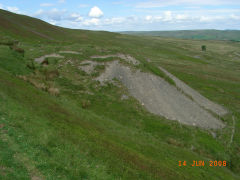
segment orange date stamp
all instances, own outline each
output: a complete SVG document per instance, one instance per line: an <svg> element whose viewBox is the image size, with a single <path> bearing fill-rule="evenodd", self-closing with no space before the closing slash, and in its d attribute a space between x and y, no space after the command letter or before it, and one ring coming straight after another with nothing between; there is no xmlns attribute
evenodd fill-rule
<svg viewBox="0 0 240 180"><path fill-rule="evenodd" d="M197 161L198 160L193 160L190 164L191 167L202 167L206 166L215 167L220 167L224 166L225 167L227 166L227 162L225 161L216 161L218 160L213 161L209 160L211 161L205 161L201 160ZM188 166L190 165L186 162L188 161L178 161L178 166L180 167L184 166Z"/></svg>

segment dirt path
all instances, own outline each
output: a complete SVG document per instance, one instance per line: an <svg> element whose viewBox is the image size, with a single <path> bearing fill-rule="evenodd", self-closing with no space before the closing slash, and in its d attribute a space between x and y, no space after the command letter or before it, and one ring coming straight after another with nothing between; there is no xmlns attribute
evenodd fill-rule
<svg viewBox="0 0 240 180"><path fill-rule="evenodd" d="M60 54L82 54L80 52L72 51L59 51Z"/></svg>
<svg viewBox="0 0 240 180"><path fill-rule="evenodd" d="M128 89L130 94L138 100L148 111L157 115L161 115L170 120L176 120L181 123L194 126L198 126L204 128L208 128L212 129L223 128L225 125L220 121L207 111L198 104L182 93L175 87L166 82L165 80L159 77L149 73L145 73L138 71L134 72L127 66L122 65L117 61L109 62L105 72L100 75L96 80L98 80L102 83L116 78L124 84Z"/></svg>
<svg viewBox="0 0 240 180"><path fill-rule="evenodd" d="M229 148L230 147L233 141L234 133L235 135L235 118L236 117L232 116L233 123L232 132L229 144Z"/></svg>
<svg viewBox="0 0 240 180"><path fill-rule="evenodd" d="M51 57L63 58L65 57L58 54L54 53L53 54L45 55L38 58L35 58L35 62L40 63L42 63L46 58Z"/></svg>
<svg viewBox="0 0 240 180"><path fill-rule="evenodd" d="M240 56L240 54L238 52L234 52L235 55Z"/></svg>
<svg viewBox="0 0 240 180"><path fill-rule="evenodd" d="M49 40L54 40L52 41L56 40L51 37L41 33L33 30L28 30L40 36ZM27 29L28 29L28 28L27 27Z"/></svg>
<svg viewBox="0 0 240 180"><path fill-rule="evenodd" d="M187 85L182 81L177 78L166 70L164 68L160 67L158 68L161 70L173 80L175 81L177 87L179 88L186 94L193 98L194 101L201 106L221 116L226 114L228 112L223 107L209 100L193 89Z"/></svg>

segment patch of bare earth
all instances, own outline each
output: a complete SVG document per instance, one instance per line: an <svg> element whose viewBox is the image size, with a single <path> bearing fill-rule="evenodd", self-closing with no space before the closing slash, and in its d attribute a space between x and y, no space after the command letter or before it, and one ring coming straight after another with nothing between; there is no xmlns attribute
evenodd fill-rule
<svg viewBox="0 0 240 180"><path fill-rule="evenodd" d="M213 129L223 128L225 125L197 103L180 91L176 87L171 85L162 78L152 74L138 71L132 71L130 67L123 65L117 61L107 62L107 67L104 73L102 73L99 77L95 78L103 84L107 81L110 81L115 78L122 82L122 84L128 88L130 94L134 97L150 112L157 115L163 116L170 120L175 120L187 125L197 126L202 128ZM207 100L207 102L213 106L215 104Z"/></svg>

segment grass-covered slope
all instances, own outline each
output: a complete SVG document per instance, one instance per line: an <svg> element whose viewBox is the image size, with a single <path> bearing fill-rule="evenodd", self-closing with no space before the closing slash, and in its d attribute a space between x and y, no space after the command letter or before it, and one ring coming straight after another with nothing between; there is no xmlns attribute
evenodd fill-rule
<svg viewBox="0 0 240 180"><path fill-rule="evenodd" d="M127 34L138 35L155 36L168 37L186 39L190 39L209 40L223 40L240 41L240 31L238 30L180 30L178 31L132 31L122 32L120 33Z"/></svg>
<svg viewBox="0 0 240 180"><path fill-rule="evenodd" d="M4 37L8 40L8 39L12 40L16 38L20 40L26 40L28 41L37 43L38 42L42 42L42 41L51 43L52 42L58 42L81 41L85 40L85 41L100 37L101 36L105 36L103 35L107 32L100 32L92 33L91 31L79 30L72 30L52 25L45 22L41 20L23 15L16 14L3 10L0 9L0 39ZM106 33L110 36L115 34L114 33ZM88 34L93 36L88 37Z"/></svg>
<svg viewBox="0 0 240 180"><path fill-rule="evenodd" d="M1 36L3 40L9 38L20 41L18 47L25 49L25 56L11 50L5 45L0 45L0 179L134 179L239 179L240 161L239 147L240 141L240 91L239 50L240 44L232 42L180 40L175 39L144 37L142 38L105 32L98 32L82 31L65 29L64 32L76 38L65 42L59 37L59 42L44 40L40 37L41 43L34 41L25 34L15 34L11 27L6 27L3 33L1 29ZM122 95L129 95L125 87L117 82L103 86L93 80L103 69L97 68L96 73L88 75L78 68L81 62L93 55L105 55L117 53L129 54L140 61L140 66L134 67L163 77L156 67L160 65L198 91L204 96L228 109L229 114L222 118L227 127L216 131L205 130L190 126L186 126L149 113L138 101L131 97L123 100ZM64 54L64 58L49 58L49 66L43 66L36 63L32 64L33 59L46 54L57 53L62 50L76 51L80 54ZM228 167L209 167L209 160L226 161ZM205 167L191 167L193 160L205 160ZM187 161L187 166L178 167L178 161ZM207 52L201 52L201 47L203 43L207 46ZM59 94L51 93L50 88L59 89ZM18 15L7 13L9 15L18 17ZM35 22L43 23L35 19L31 19ZM26 23L28 18L23 16ZM236 120L234 124L232 117Z"/></svg>
<svg viewBox="0 0 240 180"><path fill-rule="evenodd" d="M63 28L60 28L49 24L40 20L29 17L23 15L19 15L2 10L0 10L0 28L2 33L8 34L14 37L26 38L34 40L38 40L45 39L51 41L55 40L56 41L66 35Z"/></svg>

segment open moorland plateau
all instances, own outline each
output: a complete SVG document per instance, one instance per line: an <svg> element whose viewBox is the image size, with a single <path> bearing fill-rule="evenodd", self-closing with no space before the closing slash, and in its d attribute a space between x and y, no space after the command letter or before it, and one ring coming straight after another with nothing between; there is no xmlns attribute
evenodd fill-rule
<svg viewBox="0 0 240 180"><path fill-rule="evenodd" d="M130 180L141 179L211 179L221 180L240 179L240 42L223 40L198 40L161 37L127 35L102 31L73 30L54 26L37 19L0 10L0 179L7 179L11 180L24 179L40 180L49 179L126 179ZM192 166L194 161L205 162L204 166ZM206 52L201 49L202 45L206 45ZM179 167L179 161L185 162Z"/></svg>

